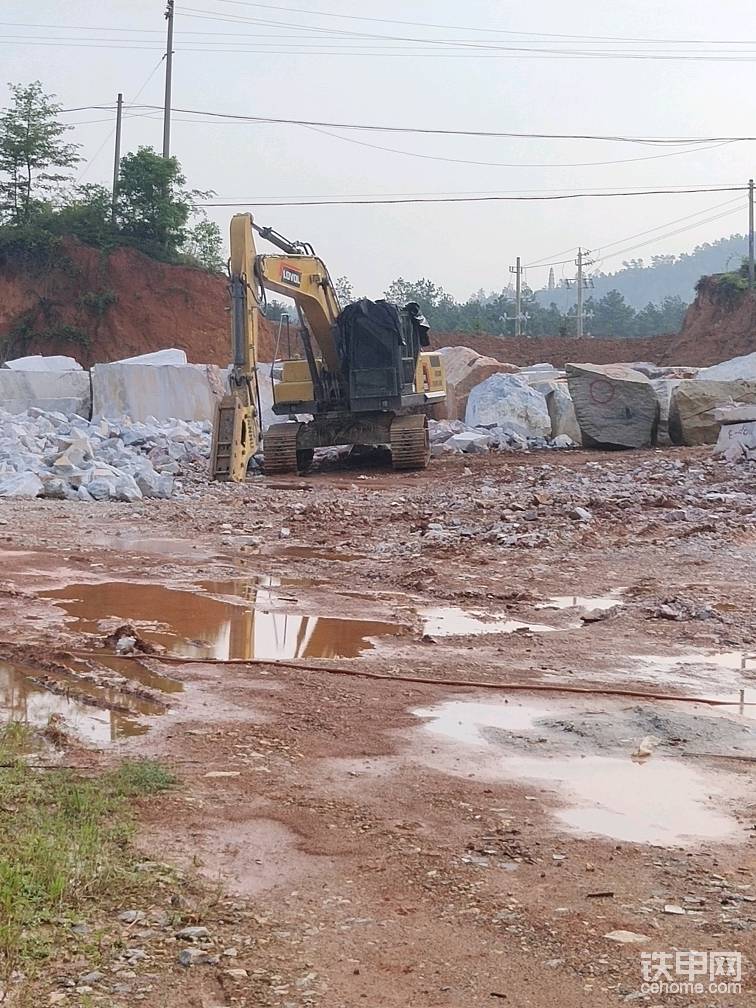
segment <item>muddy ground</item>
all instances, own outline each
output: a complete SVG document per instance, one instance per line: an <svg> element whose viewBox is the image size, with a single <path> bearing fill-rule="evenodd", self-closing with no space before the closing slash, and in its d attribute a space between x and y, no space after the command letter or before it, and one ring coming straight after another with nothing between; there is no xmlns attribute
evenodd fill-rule
<svg viewBox="0 0 756 1008"><path fill-rule="evenodd" d="M399 476L383 469L331 468L297 479L254 479L242 488L189 481L183 498L126 505L38 501L0 504L0 681L7 715L44 724L52 714L68 735L57 757L91 769L128 756L154 756L176 771L182 786L142 809L139 842L147 857L196 873L224 903L206 916L211 964L179 965L180 942L158 926L139 933L143 957L114 954L89 988L78 981L86 966L79 958L55 964L39 989L42 1003L177 1006L478 1006L743 1005L754 1002L756 798L754 794L756 487L754 470L711 461L708 448L610 455L583 452L457 457L435 461L425 473ZM690 950L742 953L742 992L706 992L661 994L643 988L641 954ZM151 655L116 657L114 630L125 623ZM630 931L631 944L605 936Z"/></svg>

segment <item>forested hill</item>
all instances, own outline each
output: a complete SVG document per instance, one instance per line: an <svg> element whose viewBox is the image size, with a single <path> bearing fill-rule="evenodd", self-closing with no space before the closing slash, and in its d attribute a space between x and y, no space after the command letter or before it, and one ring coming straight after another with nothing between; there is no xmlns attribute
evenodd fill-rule
<svg viewBox="0 0 756 1008"><path fill-rule="evenodd" d="M673 256L653 256L650 260L636 259L623 263L623 268L614 273L592 272L594 288L586 293L598 301L613 289L620 292L627 303L640 310L649 303L661 303L666 297L680 297L685 304L693 301L695 284L702 276L738 269L743 256L747 254L747 237L737 234L711 243L700 244L691 252ZM575 303L574 284L572 290L559 286L552 290L544 289L535 291L536 301L545 306L554 303L564 312Z"/></svg>

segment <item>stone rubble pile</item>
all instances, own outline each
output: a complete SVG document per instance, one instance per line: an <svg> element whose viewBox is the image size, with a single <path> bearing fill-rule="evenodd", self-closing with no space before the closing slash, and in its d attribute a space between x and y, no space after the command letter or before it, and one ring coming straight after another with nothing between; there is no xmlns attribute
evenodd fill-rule
<svg viewBox="0 0 756 1008"><path fill-rule="evenodd" d="M227 372L217 367L187 363L183 350L169 349L83 370L69 357L30 357L8 362L0 369L0 497L52 497L73 500L138 500L144 497L169 497L188 478L206 474L212 420L216 404L227 387ZM756 461L756 353L706 368L661 367L641 361L631 365L568 364L564 371L544 362L519 369L461 346L439 350L446 367L449 392L446 405L429 424L432 455L569 448L639 448L662 444L716 444L715 455L728 462ZM258 364L263 430L273 421L271 364Z"/></svg>
<svg viewBox="0 0 756 1008"><path fill-rule="evenodd" d="M210 446L210 425L208 421L160 420L150 416L144 423L124 417L118 420L99 419L90 421L83 417L33 408L21 415L0 409L0 497L32 498L37 497L92 501L112 500L132 502L145 498L169 498L181 485L177 478L191 465L200 461L205 465Z"/></svg>
<svg viewBox="0 0 756 1008"><path fill-rule="evenodd" d="M481 425L474 427L458 420L452 421L432 421L428 422L432 456L436 457L451 454L467 453L471 454L487 452L491 450L508 451L524 451L540 449L557 449L574 448L578 445L566 435L562 434L554 438L530 434L518 425L496 424L488 426Z"/></svg>
<svg viewBox="0 0 756 1008"><path fill-rule="evenodd" d="M671 527L680 538L717 536L752 526L756 519L756 497L738 476L735 465L722 473L719 460L701 458L692 465L688 460L669 455L637 456L633 465L623 454L603 453L577 470L563 464L557 456L533 457L532 465L512 467L507 481L485 475L485 469L476 469L470 479L470 497L433 490L432 507L434 518L417 532L421 548L428 546L456 549L461 542L489 543L506 548L552 547L588 540L610 526L629 537L642 535L647 542L666 541Z"/></svg>

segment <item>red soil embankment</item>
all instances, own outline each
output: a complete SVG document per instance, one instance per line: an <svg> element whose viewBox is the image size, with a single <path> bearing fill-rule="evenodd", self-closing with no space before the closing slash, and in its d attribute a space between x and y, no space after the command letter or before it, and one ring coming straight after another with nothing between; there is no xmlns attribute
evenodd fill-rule
<svg viewBox="0 0 756 1008"><path fill-rule="evenodd" d="M666 336L641 340L629 339L625 340L559 337L523 338L500 337L489 334L475 334L460 332L450 333L432 332L432 344L435 349L445 346L467 346L486 356L520 366L547 361L557 367L563 367L566 362L587 362L601 364L648 361L659 364L670 351L676 336Z"/></svg>
<svg viewBox="0 0 756 1008"><path fill-rule="evenodd" d="M73 240L65 240L58 265L40 269L0 268L0 351L6 359L36 353L73 355L84 367L168 347L183 349L191 362L227 365L231 355L226 278L194 268L161 263L129 248L119 248L108 254ZM259 358L264 359L273 353L274 327L263 320Z"/></svg>

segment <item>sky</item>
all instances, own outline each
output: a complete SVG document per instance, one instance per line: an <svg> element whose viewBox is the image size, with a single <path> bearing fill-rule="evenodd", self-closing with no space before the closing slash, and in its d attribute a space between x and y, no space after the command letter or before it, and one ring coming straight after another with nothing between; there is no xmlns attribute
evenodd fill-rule
<svg viewBox="0 0 756 1008"><path fill-rule="evenodd" d="M180 0L176 4L173 108L328 123L459 131L579 134L669 138L732 137L754 134L753 62L756 58L756 5L746 0L722 0L715 9L681 0L655 0L516 3L389 0L369 6L353 0L292 0L254 4L235 0ZM666 145L586 140L447 135L217 120L175 111L171 145L192 187L217 193L213 202L239 205L207 209L226 234L232 213L250 210L259 223L314 246L334 277L348 275L357 295L380 296L392 279L428 277L460 300L480 289L500 291L511 282L510 268L520 255L530 287L544 286L552 261L557 281L574 275L576 247L590 248L595 269L617 270L623 259L675 253L747 228L746 193L728 192L521 202L434 202L349 206L259 206L264 203L331 199L565 193L580 191L744 186L754 170L754 142ZM0 106L9 102L5 81L24 84L36 79L67 108L113 104L120 90L127 104L161 105L164 97L165 0L35 0L4 0L0 19L3 66ZM82 149L79 181L112 184L113 112L84 110L64 115ZM124 120L123 151L163 144L160 113L131 107Z"/></svg>

